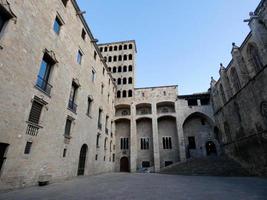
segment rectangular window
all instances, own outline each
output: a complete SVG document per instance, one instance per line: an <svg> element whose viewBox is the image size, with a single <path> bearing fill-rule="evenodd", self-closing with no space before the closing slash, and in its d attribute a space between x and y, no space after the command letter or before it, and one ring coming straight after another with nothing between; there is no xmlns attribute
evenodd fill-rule
<svg viewBox="0 0 267 200"><path fill-rule="evenodd" d="M141 150L148 150L149 148L149 138L141 138Z"/></svg>
<svg viewBox="0 0 267 200"><path fill-rule="evenodd" d="M91 111L93 100L92 98L88 97L88 101L87 110L87 115L90 116L91 115Z"/></svg>
<svg viewBox="0 0 267 200"><path fill-rule="evenodd" d="M104 90L104 86L105 85L101 84L101 94L103 94Z"/></svg>
<svg viewBox="0 0 267 200"><path fill-rule="evenodd" d="M142 168L149 168L150 166L150 162L148 161L143 161L142 164Z"/></svg>
<svg viewBox="0 0 267 200"><path fill-rule="evenodd" d="M37 79L36 84L36 86L49 95L50 95L51 90L52 86L49 84L49 80L51 72L51 69L52 67L55 63L46 53L43 57L40 68Z"/></svg>
<svg viewBox="0 0 267 200"><path fill-rule="evenodd" d="M82 31L81 36L84 41L86 37L86 32L84 28L82 28Z"/></svg>
<svg viewBox="0 0 267 200"><path fill-rule="evenodd" d="M53 29L55 33L59 35L62 24L63 25L58 16L56 16L54 23Z"/></svg>
<svg viewBox="0 0 267 200"><path fill-rule="evenodd" d="M187 100L188 102L188 106L197 106L198 105L197 100L198 99L189 99Z"/></svg>
<svg viewBox="0 0 267 200"><path fill-rule="evenodd" d="M96 50L95 52L94 50L94 60L96 60L97 54Z"/></svg>
<svg viewBox="0 0 267 200"><path fill-rule="evenodd" d="M81 51L79 50L78 49L77 58L77 63L80 64L82 63L82 57L83 55Z"/></svg>
<svg viewBox="0 0 267 200"><path fill-rule="evenodd" d="M65 129L65 133L63 134L67 137L70 137L71 128L72 120L68 119L66 119Z"/></svg>
<svg viewBox="0 0 267 200"><path fill-rule="evenodd" d="M95 70L92 70L92 82L95 82L96 74Z"/></svg>
<svg viewBox="0 0 267 200"><path fill-rule="evenodd" d="M120 143L121 147L122 150L127 150L129 148L128 139L129 138L121 138L121 145Z"/></svg>
<svg viewBox="0 0 267 200"><path fill-rule="evenodd" d="M112 161L115 162L115 154L113 153L112 157Z"/></svg>
<svg viewBox="0 0 267 200"><path fill-rule="evenodd" d="M38 101L33 101L32 104L31 111L30 109L30 114L28 120L28 121L33 123L35 124L39 124L40 117L43 105L37 102Z"/></svg>
<svg viewBox="0 0 267 200"><path fill-rule="evenodd" d="M76 113L77 107L76 103L75 103L78 87L78 85L74 82L72 82L71 90L69 100L68 108L72 111Z"/></svg>
<svg viewBox="0 0 267 200"><path fill-rule="evenodd" d="M99 148L100 146L99 147L100 134L97 134L96 143L96 147Z"/></svg>
<svg viewBox="0 0 267 200"><path fill-rule="evenodd" d="M98 160L98 155L96 154L95 156L95 160Z"/></svg>
<svg viewBox="0 0 267 200"><path fill-rule="evenodd" d="M109 116L106 116L105 127L105 133L108 134L108 126L109 120Z"/></svg>
<svg viewBox="0 0 267 200"><path fill-rule="evenodd" d="M163 137L162 140L163 145L163 149L172 149L172 142L171 137Z"/></svg>
<svg viewBox="0 0 267 200"><path fill-rule="evenodd" d="M188 148L191 149L196 149L195 138L196 137L190 136L192 137L188 137Z"/></svg>
<svg viewBox="0 0 267 200"><path fill-rule="evenodd" d="M33 142L27 142L24 150L24 154L30 154L32 143Z"/></svg>
<svg viewBox="0 0 267 200"><path fill-rule="evenodd" d="M101 131L102 127L102 111L103 113L102 109L99 109L98 120L98 127Z"/></svg>
<svg viewBox="0 0 267 200"><path fill-rule="evenodd" d="M10 17L7 13L3 8L2 9L0 4L0 34L2 30L3 30L4 26L6 23L10 18Z"/></svg>
<svg viewBox="0 0 267 200"><path fill-rule="evenodd" d="M63 157L66 157L66 154L67 150L68 149L64 148L63 153Z"/></svg>

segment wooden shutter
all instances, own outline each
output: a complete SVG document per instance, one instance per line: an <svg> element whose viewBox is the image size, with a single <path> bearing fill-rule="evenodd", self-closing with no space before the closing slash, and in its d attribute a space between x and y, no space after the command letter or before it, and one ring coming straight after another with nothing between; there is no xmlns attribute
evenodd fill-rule
<svg viewBox="0 0 267 200"><path fill-rule="evenodd" d="M28 121L32 122L33 123L38 124L39 122L40 117L43 105L35 101L33 101L32 106L29 117Z"/></svg>

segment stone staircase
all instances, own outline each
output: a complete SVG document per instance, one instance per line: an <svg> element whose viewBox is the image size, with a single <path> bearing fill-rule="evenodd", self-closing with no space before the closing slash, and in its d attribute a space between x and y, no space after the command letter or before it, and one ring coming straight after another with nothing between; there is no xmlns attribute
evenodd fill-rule
<svg viewBox="0 0 267 200"><path fill-rule="evenodd" d="M191 159L183 163L177 163L161 169L160 173L167 174L188 175L192 175L213 176L250 176L250 173L240 165L240 164L226 156L227 155L223 155L221 156L212 156L203 158L199 158Z"/></svg>

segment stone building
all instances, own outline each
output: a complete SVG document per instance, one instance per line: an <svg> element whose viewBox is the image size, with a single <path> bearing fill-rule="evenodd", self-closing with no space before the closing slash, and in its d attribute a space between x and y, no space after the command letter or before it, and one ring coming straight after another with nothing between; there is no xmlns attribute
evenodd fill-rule
<svg viewBox="0 0 267 200"><path fill-rule="evenodd" d="M220 141L223 145L226 153L239 162L253 173L260 174L267 174L267 143L266 139L267 129L267 68L267 1L262 0L255 11L250 13L250 17L247 21L251 31L239 47L234 43L231 51L232 59L229 64L225 67L221 64L220 71L220 77L218 81L212 79L211 84L211 93L213 102L214 116L220 137Z"/></svg>

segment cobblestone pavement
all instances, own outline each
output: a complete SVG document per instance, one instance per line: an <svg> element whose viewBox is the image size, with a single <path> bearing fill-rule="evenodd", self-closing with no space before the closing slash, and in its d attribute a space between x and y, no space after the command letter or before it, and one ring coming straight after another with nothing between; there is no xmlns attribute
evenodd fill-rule
<svg viewBox="0 0 267 200"><path fill-rule="evenodd" d="M180 200L244 200L267 200L267 179L256 178L226 177L189 176L168 175L160 174L137 174L115 173L84 177L79 177L69 181L51 184L47 186L39 187L32 187L0 193L0 199L5 200L83 200L87 199L92 200L100 200L104 199L115 200L130 200L134 199L147 200L149 199L154 200L173 200L171 199Z"/></svg>

